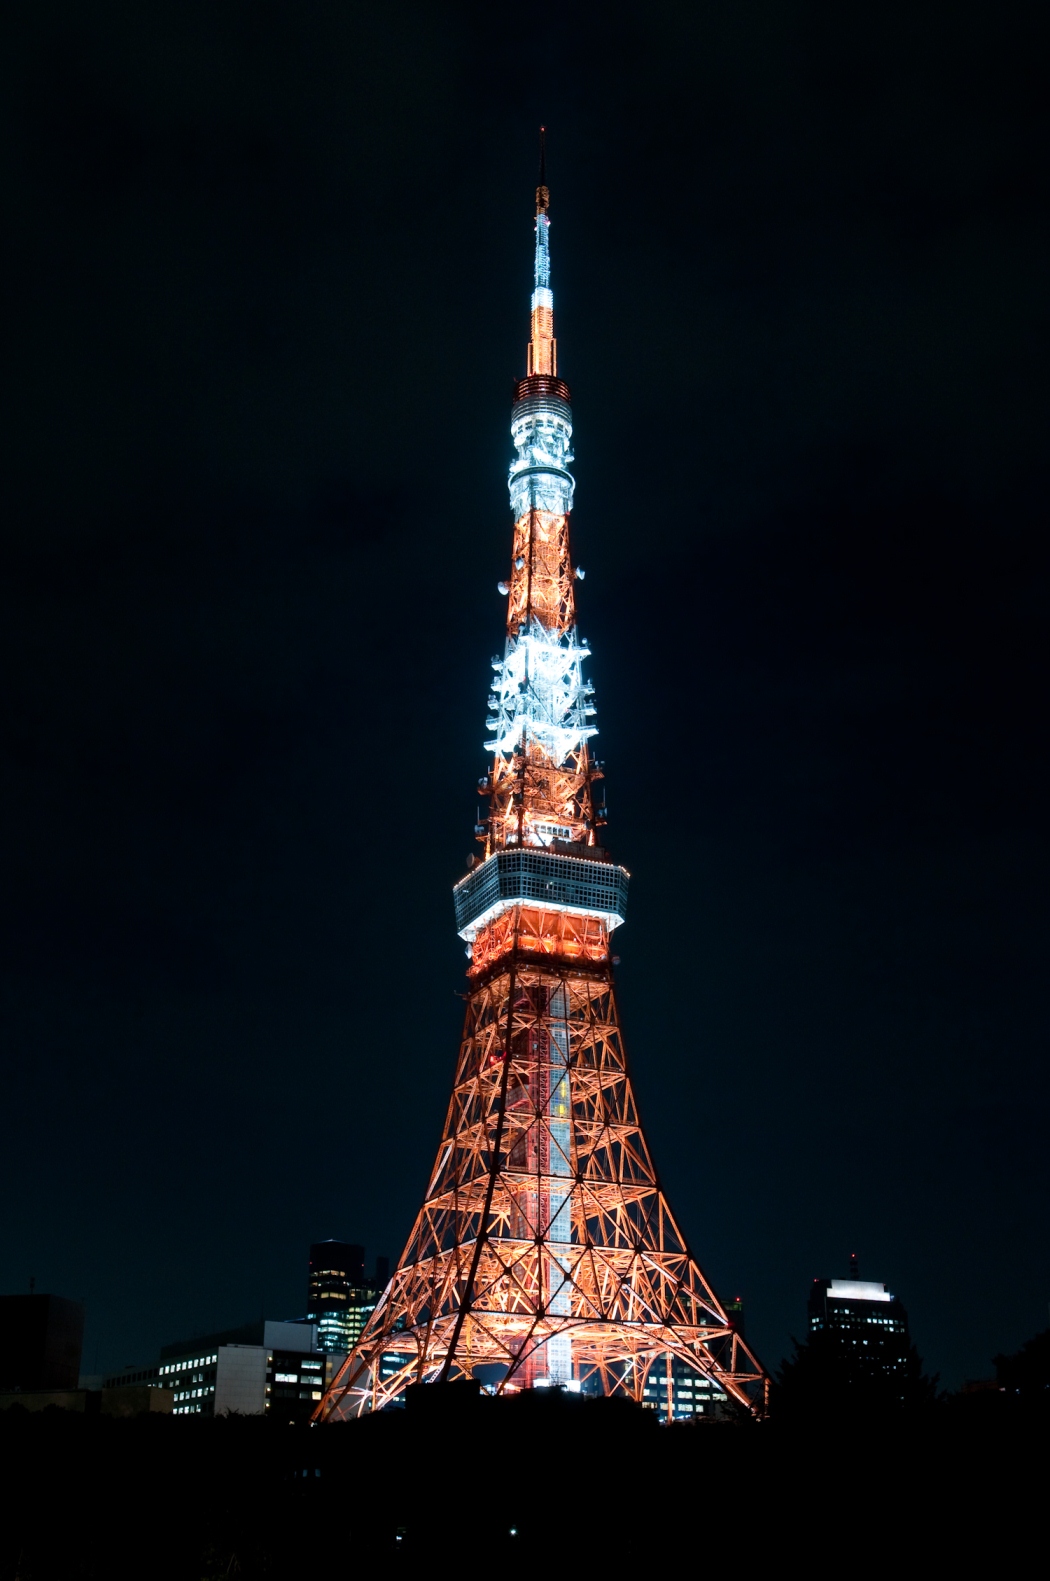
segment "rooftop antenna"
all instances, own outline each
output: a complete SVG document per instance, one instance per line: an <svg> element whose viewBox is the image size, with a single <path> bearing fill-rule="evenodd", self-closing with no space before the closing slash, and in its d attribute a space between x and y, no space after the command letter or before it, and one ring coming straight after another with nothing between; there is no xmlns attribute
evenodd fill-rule
<svg viewBox="0 0 1050 1581"><path fill-rule="evenodd" d="M858 1259L856 1253L851 1253L849 1261L850 1274L850 1278L855 1280L859 1277L858 1272Z"/></svg>

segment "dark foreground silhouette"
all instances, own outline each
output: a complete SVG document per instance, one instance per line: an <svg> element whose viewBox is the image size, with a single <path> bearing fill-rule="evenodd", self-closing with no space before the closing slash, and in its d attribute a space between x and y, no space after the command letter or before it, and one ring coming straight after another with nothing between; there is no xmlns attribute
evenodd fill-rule
<svg viewBox="0 0 1050 1581"><path fill-rule="evenodd" d="M772 1405L777 1417L799 1423L846 1418L887 1419L927 1412L938 1404L937 1379L926 1375L915 1345L898 1336L892 1345L871 1344L858 1353L835 1332L817 1331L801 1342L793 1341L793 1355L782 1362L774 1382Z"/></svg>
<svg viewBox="0 0 1050 1581"><path fill-rule="evenodd" d="M746 1575L760 1566L811 1563L821 1571L841 1560L852 1577L903 1563L948 1566L1002 1565L1030 1539L1041 1509L1047 1415L999 1396L970 1408L937 1410L891 1424L834 1417L806 1424L731 1422L666 1427L630 1403L554 1396L470 1401L429 1397L417 1407L341 1426L280 1425L263 1419L196 1420L153 1415L130 1420L15 1409L0 1413L0 1448L3 1454L2 1581L78 1581L83 1578L201 1581L233 1576L293 1581L354 1576L362 1566L413 1576L435 1563L440 1572L510 1577L556 1570L587 1578L596 1562L647 1575L655 1564Z"/></svg>

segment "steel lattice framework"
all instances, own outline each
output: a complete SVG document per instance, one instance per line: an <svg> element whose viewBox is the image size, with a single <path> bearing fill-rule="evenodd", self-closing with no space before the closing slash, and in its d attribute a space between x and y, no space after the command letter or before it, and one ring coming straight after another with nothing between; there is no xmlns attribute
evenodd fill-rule
<svg viewBox="0 0 1050 1581"><path fill-rule="evenodd" d="M485 853L456 888L457 917L471 956L465 1023L449 1108L426 1196L394 1276L318 1409L319 1419L338 1419L381 1408L411 1385L482 1373L501 1391L552 1383L642 1399L650 1372L680 1361L754 1412L763 1409L766 1378L686 1246L659 1183L638 1118L617 1012L609 934L620 922L628 874L613 866L598 837L606 817L594 794L603 771L591 754L593 691L582 675L588 648L576 635L575 582L569 544L571 412L568 389L557 376L548 244L548 196L542 165L536 210L536 266L527 377L518 383L511 422L517 455L509 476L514 525L505 650L489 698L492 768L478 787L491 806L475 830Z"/></svg>

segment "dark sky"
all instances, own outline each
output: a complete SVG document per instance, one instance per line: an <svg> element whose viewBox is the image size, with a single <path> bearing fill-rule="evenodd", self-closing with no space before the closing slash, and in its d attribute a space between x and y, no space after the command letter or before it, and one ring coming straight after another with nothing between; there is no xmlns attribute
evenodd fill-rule
<svg viewBox="0 0 1050 1581"><path fill-rule="evenodd" d="M582 629L591 642L615 855L632 870L632 914L619 938L623 1013L644 1119L674 1207L715 1287L746 1298L750 1336L771 1365L801 1329L809 1281L859 1262L904 1299L925 1359L954 1384L1047 1323L1048 1209L1045 440L1046 249L1041 5L908 0L871 7L765 0L632 7L152 0L150 5L43 3L21 9L3 62L2 195L7 225L0 714L2 1147L1 1289L47 1288L88 1300L88 1368L153 1358L160 1343L210 1327L302 1311L307 1242L338 1235L396 1257L422 1194L444 1112L460 1026L464 960L448 894L471 847L490 655L499 650L508 549L509 387L525 358L537 123L547 121L558 337L575 404Z"/></svg>

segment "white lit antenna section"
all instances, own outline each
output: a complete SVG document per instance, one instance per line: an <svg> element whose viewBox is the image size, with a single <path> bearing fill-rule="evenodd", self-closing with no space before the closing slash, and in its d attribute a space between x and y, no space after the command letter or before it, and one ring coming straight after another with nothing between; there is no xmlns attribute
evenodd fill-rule
<svg viewBox="0 0 1050 1581"><path fill-rule="evenodd" d="M597 711L590 699L592 690L583 677L582 662L591 652L578 641L574 630L562 637L545 633L536 621L533 630L507 639L503 664L494 681L493 694L497 705L487 722L496 736L485 743L487 749L509 757L524 743L535 742L554 763L562 763L598 731L590 721Z"/></svg>

